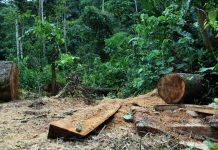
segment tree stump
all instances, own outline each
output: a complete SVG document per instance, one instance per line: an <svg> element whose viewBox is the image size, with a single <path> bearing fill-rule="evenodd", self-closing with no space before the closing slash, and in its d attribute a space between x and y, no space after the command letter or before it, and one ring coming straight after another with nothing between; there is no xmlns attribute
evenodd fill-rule
<svg viewBox="0 0 218 150"><path fill-rule="evenodd" d="M164 76L159 80L158 85L158 92L160 96L165 102L169 104L182 103L193 103L194 100L200 97L204 94L203 82L203 78L201 75L195 74L176 73L172 73Z"/></svg>
<svg viewBox="0 0 218 150"><path fill-rule="evenodd" d="M0 61L0 101L7 101L15 99L17 97L18 81L18 71L15 63L14 62L6 61Z"/></svg>

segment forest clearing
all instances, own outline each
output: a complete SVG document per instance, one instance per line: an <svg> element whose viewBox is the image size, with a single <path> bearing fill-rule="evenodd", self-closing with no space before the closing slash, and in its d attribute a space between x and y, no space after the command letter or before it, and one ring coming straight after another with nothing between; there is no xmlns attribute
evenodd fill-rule
<svg viewBox="0 0 218 150"><path fill-rule="evenodd" d="M139 150L154 149L181 149L190 150L194 149L211 150L218 150L218 15L218 5L217 0L203 0L199 1L187 0L57 0L0 0L0 150L47 149L109 149Z"/></svg>
<svg viewBox="0 0 218 150"><path fill-rule="evenodd" d="M88 111L91 106L86 104L82 99L78 99L64 98L60 99L48 98L42 98L31 100L28 99L24 100L20 100L2 104L0 109L1 117L0 121L1 127L1 132L0 149L118 149L183 149L189 147L193 147L201 149L207 148L207 146L202 144L198 139L205 138L200 136L196 139L191 137L191 133L186 133L185 136L174 131L170 131L168 128L170 124L198 124L205 125L206 123L202 116L194 117L189 114L184 110L158 112L153 109L153 105L164 104L166 103L157 96L156 90L148 94L126 99L109 99L107 98L102 101L97 101L95 105L103 103L119 103L121 107L116 114L88 136L81 139L70 139L73 141L64 141L60 138L54 140L47 139L49 127L49 124L54 121L59 120L68 116L73 116L78 111L84 110ZM155 119L159 126L166 133L149 132L142 136L139 135L133 122L126 122L123 118L124 114L130 111L131 106L137 106L142 108L146 108L146 112L150 114ZM213 131L214 136L217 141L217 133ZM181 143L186 141L190 144Z"/></svg>

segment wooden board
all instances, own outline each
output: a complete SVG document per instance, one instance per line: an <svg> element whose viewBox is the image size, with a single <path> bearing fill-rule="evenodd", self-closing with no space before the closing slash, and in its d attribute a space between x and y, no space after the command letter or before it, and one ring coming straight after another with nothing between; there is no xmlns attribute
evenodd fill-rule
<svg viewBox="0 0 218 150"><path fill-rule="evenodd" d="M175 104L169 105L171 104L167 105L155 105L154 108L156 111L160 111L171 110L175 110L181 108L185 108L185 106L180 104Z"/></svg>
<svg viewBox="0 0 218 150"><path fill-rule="evenodd" d="M193 111L207 114L216 115L218 114L218 108L213 108L206 105L192 105L176 104L169 105L171 104L167 105L155 105L154 108L156 111L172 110L173 110L181 108L185 108L184 109Z"/></svg>
<svg viewBox="0 0 218 150"><path fill-rule="evenodd" d="M202 113L216 115L218 114L218 108L213 108L206 105L185 105L185 108L188 110L190 110Z"/></svg>
<svg viewBox="0 0 218 150"><path fill-rule="evenodd" d="M190 136L194 138L203 140L205 139L209 139L213 141L218 142L218 132L217 128L214 128L206 125L196 124L188 124L186 125L173 125L171 128L172 131L182 134Z"/></svg>
<svg viewBox="0 0 218 150"><path fill-rule="evenodd" d="M118 103L113 102L109 103L105 103L98 105L94 107L89 107L84 110L76 112L75 115L66 118L61 120L57 121L51 123L49 129L48 138L60 138L67 139L78 138L83 137L87 135L107 120L113 115L117 112L121 105Z"/></svg>

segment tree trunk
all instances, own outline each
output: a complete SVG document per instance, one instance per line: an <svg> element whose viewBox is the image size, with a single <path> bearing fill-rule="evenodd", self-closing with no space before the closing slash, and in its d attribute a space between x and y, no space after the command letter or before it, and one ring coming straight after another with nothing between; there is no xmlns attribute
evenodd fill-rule
<svg viewBox="0 0 218 150"><path fill-rule="evenodd" d="M208 33L205 29L205 25L204 25L206 21L207 17L207 15L205 11L201 9L197 9L197 19L199 24L201 35L202 33L203 40L205 45L208 50L212 50L214 49L212 44L211 39Z"/></svg>
<svg viewBox="0 0 218 150"><path fill-rule="evenodd" d="M65 43L64 41L65 52L67 53L68 52L67 47L67 34L66 21L66 14L64 11L64 16L63 25L64 33L64 37Z"/></svg>
<svg viewBox="0 0 218 150"><path fill-rule="evenodd" d="M18 79L18 71L15 63L7 61L0 61L0 100L4 101L8 101L16 98L17 97Z"/></svg>
<svg viewBox="0 0 218 150"><path fill-rule="evenodd" d="M16 46L17 58L18 64L20 60L20 52L19 39L19 28L18 19L16 19L15 22L16 38Z"/></svg>
<svg viewBox="0 0 218 150"><path fill-rule="evenodd" d="M138 13L138 5L137 0L134 0L135 6L135 12Z"/></svg>
<svg viewBox="0 0 218 150"><path fill-rule="evenodd" d="M57 53L56 55L55 51L52 55L52 61L51 65L52 73L52 95L54 96L55 95L57 91L56 90L56 69L55 62Z"/></svg>
<svg viewBox="0 0 218 150"><path fill-rule="evenodd" d="M40 20L43 21L44 21L44 0L39 0L39 12L38 12ZM45 39L43 38L41 39L42 45L43 55L43 59L45 59L46 55L46 50Z"/></svg>
<svg viewBox="0 0 218 150"><path fill-rule="evenodd" d="M104 12L105 8L105 0L102 0L102 12Z"/></svg>
<svg viewBox="0 0 218 150"><path fill-rule="evenodd" d="M169 104L181 103L191 103L197 98L201 97L204 93L203 82L203 78L201 75L195 74L175 73L171 74L166 75L159 80L158 85L158 92L160 96L165 102Z"/></svg>

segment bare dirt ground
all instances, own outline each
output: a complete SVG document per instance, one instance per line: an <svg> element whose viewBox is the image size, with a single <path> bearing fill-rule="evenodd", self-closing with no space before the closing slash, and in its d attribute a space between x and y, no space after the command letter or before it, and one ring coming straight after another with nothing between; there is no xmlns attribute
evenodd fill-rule
<svg viewBox="0 0 218 150"><path fill-rule="evenodd" d="M109 99L107 98L92 105L97 105L97 103L102 103L110 101L116 101L121 103L122 105L118 112L114 116L113 118L109 120L93 133L84 139L77 139L70 141L64 141L61 139L51 140L47 138L49 123L63 118L68 116L72 116L77 111L90 107L81 99L64 98L60 99L46 98L46 97L33 100L19 100L0 104L0 150L22 150L26 149L41 150L60 150L58 149L66 150L83 149L87 150L96 149L113 149L117 150L124 149L132 150L155 149L184 149L178 142L182 140L189 140L189 137L186 137L175 134L174 136L167 134L157 134L147 133L143 136L139 136L136 131L133 123L125 122L122 118L124 114L130 110L130 106L134 104L145 107L152 113L158 116L164 120L166 120L164 124L166 127L172 122L180 121L193 122L191 121L199 122L200 120L193 119L193 118L183 111L175 113L171 112L165 112L161 114L153 110L153 106L157 104L165 104L155 93L151 93L126 99Z"/></svg>

